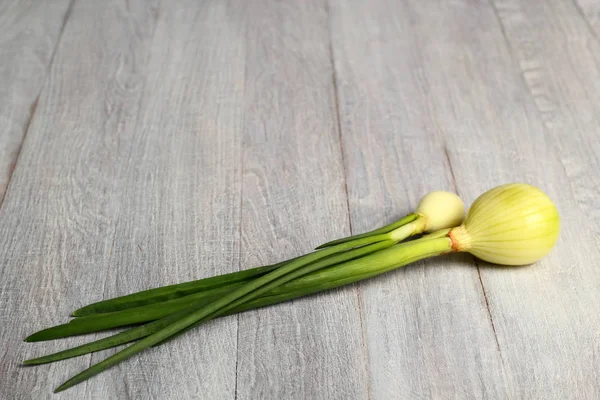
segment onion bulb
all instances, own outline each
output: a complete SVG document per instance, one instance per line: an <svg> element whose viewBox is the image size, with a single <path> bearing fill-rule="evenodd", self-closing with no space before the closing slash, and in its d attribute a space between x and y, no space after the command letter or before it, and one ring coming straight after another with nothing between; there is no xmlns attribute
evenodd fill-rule
<svg viewBox="0 0 600 400"><path fill-rule="evenodd" d="M526 184L508 184L493 189L480 196L472 205L463 224L451 230L448 235L451 239L453 249L457 251L467 251L481 259L493 263L503 265L526 265L537 261L548 254L557 242L560 228L560 220L557 208L547 195L536 187Z"/></svg>
<svg viewBox="0 0 600 400"><path fill-rule="evenodd" d="M424 196L419 203L417 207L417 212L420 216L424 224L424 232L431 232L446 228L454 227L460 224L463 220L465 214L463 201L460 197L453 193L444 191L434 191Z"/></svg>

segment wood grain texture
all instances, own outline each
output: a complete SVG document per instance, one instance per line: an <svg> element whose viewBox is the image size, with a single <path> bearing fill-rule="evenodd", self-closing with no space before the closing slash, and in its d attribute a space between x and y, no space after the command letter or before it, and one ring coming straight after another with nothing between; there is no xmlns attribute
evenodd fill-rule
<svg viewBox="0 0 600 400"><path fill-rule="evenodd" d="M12 0L0 2L0 54L2 58L0 65L0 205L14 168L24 137L37 104L37 99L40 92L62 28L68 15L70 0L60 0L49 2Z"/></svg>
<svg viewBox="0 0 600 400"><path fill-rule="evenodd" d="M241 89L243 85L243 38L238 20L227 5L190 2L164 7L144 2L78 2L73 9L73 20L66 28L23 153L15 174L14 190L8 192L1 216L2 248L2 319L7 329L3 329L2 375L11 377L9 385L3 385L1 398L47 398L54 386L107 354L94 355L34 369L17 366L22 359L68 346L85 338L26 346L20 340L35 329L65 321L69 312L87 302L143 288L237 269L240 170L237 162L241 138ZM58 396L62 398L195 398L199 392L212 399L233 392L235 373L235 319L202 331L213 338L206 341L203 333L181 338L157 352L152 351Z"/></svg>
<svg viewBox="0 0 600 400"><path fill-rule="evenodd" d="M578 13L582 16L589 27L593 32L592 34L597 38L600 38L600 3L595 0L573 0Z"/></svg>
<svg viewBox="0 0 600 400"><path fill-rule="evenodd" d="M245 43L243 20L234 4L219 1L201 2L188 0L175 2L166 1L161 4L147 67L147 82L142 95L143 103L136 129L136 137L126 164L121 208L104 293L105 298L154 287L238 270L241 175L241 154ZM230 399L234 397L236 365L237 318L229 317L201 327L163 346L150 350L89 382L90 392L98 398L114 398L125 395L129 398L184 399ZM93 357L97 362L106 355ZM93 293L103 293L101 287Z"/></svg>
<svg viewBox="0 0 600 400"><path fill-rule="evenodd" d="M269 3L254 1L247 4L247 51L244 144L244 164L242 220L242 264L246 267L279 261L308 252L315 246L332 238L347 236L349 231L344 175L337 122L329 40L327 11L323 1ZM244 314L239 317L237 382L236 393L238 399L351 399L367 397L367 363L363 349L360 312L354 290L349 288Z"/></svg>
<svg viewBox="0 0 600 400"><path fill-rule="evenodd" d="M113 1L109 2L78 2L73 7L69 21L65 27L17 165L0 213L2 297L0 302L2 321L2 375L11 377L3 380L0 398L49 398L53 386L90 364L89 356L37 370L19 367L21 360L83 341L76 339L33 346L22 343L23 337L37 329L64 321L72 310L93 293L102 293L113 246L114 234L119 213L118 194L123 188L121 176L122 157L130 152L132 123L139 110L141 73L147 57L148 43L154 22L152 10L140 4ZM56 398L86 398L86 385L81 386Z"/></svg>
<svg viewBox="0 0 600 400"><path fill-rule="evenodd" d="M0 191L23 132L28 129L0 215L0 399L199 399L600 399L600 325L599 214L595 199L599 196L600 34L597 3L589 0L391 1L230 2L181 0L129 1L56 0L47 2L3 2L0 6L0 177ZM307 252L320 242L381 226L413 210L421 196L433 189L455 190L470 204L479 194L496 185L516 181L530 182L544 189L558 205L563 222L560 244L547 258L527 268L499 268L461 254L429 260L350 287L215 321L143 354L57 396L50 393L60 383L113 351L32 368L18 365L24 359L88 341L90 337L32 344L20 341L31 332L66 320L70 311L90 302L148 288L275 262Z"/></svg>
<svg viewBox="0 0 600 400"><path fill-rule="evenodd" d="M494 1L514 62L520 70L523 84L537 110L543 125L537 128L545 133L543 141L557 152L556 173L546 179L548 185L554 186L563 218L562 246L557 249L554 264L559 266L558 273L547 272L544 290L562 306L548 312L548 317L540 329L545 335L545 342L556 347L542 353L539 345L520 355L520 359L531 358L531 353L543 356L548 366L546 379L551 379L566 388L562 398L599 398L600 390L597 372L600 368L600 318L595 310L600 306L600 273L596 267L600 254L597 244L600 231L600 215L595 199L600 193L598 176L594 173L600 166L598 139L600 135L599 123L600 79L600 44L595 29L585 21L586 16L576 3L555 1L527 3L504 1ZM534 154L545 161L538 167L541 171L547 167L549 156L539 156L537 147ZM586 6L587 14L592 15L592 9ZM547 331L555 331L551 337Z"/></svg>
<svg viewBox="0 0 600 400"><path fill-rule="evenodd" d="M495 3L514 57L521 71L522 78L540 113L547 131L559 150L559 158L562 163L579 206L591 223L589 230L600 240L600 212L595 201L600 195L600 176L589 172L600 169L600 141L591 139L600 137L600 43L575 4L570 2L549 1L533 4L525 4L514 1L499 0Z"/></svg>
<svg viewBox="0 0 600 400"><path fill-rule="evenodd" d="M447 10L441 1L428 7L409 1L394 10L393 2L379 1L367 3L355 2L350 6L343 2L332 2L331 17L342 134L347 165L349 198L353 230L360 232L391 221L415 209L420 197L432 190L458 190L462 195L462 187L455 188L453 169L447 154L453 145L445 135L446 126L439 118L435 107L436 98L450 95L448 88L439 81L435 86L429 79L438 71L444 59L433 60L428 52L441 42L443 35L439 32L428 34L431 25L440 25ZM501 355L498 350L478 274L471 257L460 256L421 262L359 285L364 309L373 399L458 398L505 398ZM465 23L473 14L454 15L457 24Z"/></svg>
<svg viewBox="0 0 600 400"><path fill-rule="evenodd" d="M355 29L362 22L373 20L371 31L363 34L365 46L356 51L370 60L378 54L391 54L387 62L364 69L382 83L373 89L375 93L385 93L391 82L401 81L407 72L393 73L416 53L421 62L410 70L422 84L425 98L445 142L459 193L469 202L482 192L496 185L513 181L531 182L545 189L558 204L565 222L561 243L551 256L529 268L499 268L481 264L481 280L497 340L497 345L481 334L473 334L469 324L456 336L442 336L460 324L451 319L457 312L428 314L428 321L451 321L438 324L432 335L419 342L426 346L435 345L444 350L442 358L429 369L414 367L410 372L393 364L389 368L388 381L380 379L379 388L394 387L394 393L404 393L412 388L389 382L389 376L408 375L405 381L417 380L422 369L426 397L455 398L471 397L542 398L596 398L597 345L598 317L593 314L598 303L597 250L590 249L590 241L580 229L583 220L553 142L548 138L542 118L512 59L493 8L487 3L461 2L416 2L405 2L403 10L388 25L380 22L389 14L390 4L364 9L340 8L342 14L354 13L357 17L347 24ZM458 290L451 298L435 292L431 300L434 304L455 301L465 296L464 286L449 275L445 284ZM397 341L384 349L383 354L406 351ZM407 86L400 92L416 103L411 87ZM456 370L438 370L449 360L455 363ZM419 171L430 168L428 154L423 153L419 159L427 160ZM378 362L371 362L372 373L376 381ZM360 48L358 34L348 42ZM418 385L419 390L404 396L409 399L424 391ZM394 44L405 41L412 38L411 43L404 48ZM366 73L355 78L359 83L368 77ZM390 76L381 79L376 78L391 70ZM423 329L415 329L411 333L417 337ZM475 351L481 352L484 356L468 356ZM357 55L348 62L363 59ZM352 31L349 27L340 37ZM412 135L409 131L397 135ZM417 172L420 179L426 174ZM463 346L471 347L470 354ZM340 105L345 104L341 94Z"/></svg>

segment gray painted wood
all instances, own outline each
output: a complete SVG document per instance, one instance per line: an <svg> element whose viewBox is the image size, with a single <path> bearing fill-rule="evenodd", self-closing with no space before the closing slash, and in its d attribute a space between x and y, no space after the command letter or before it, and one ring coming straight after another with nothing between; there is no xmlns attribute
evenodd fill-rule
<svg viewBox="0 0 600 400"><path fill-rule="evenodd" d="M2 311L3 373L2 398L47 398L57 384L108 354L104 353L32 369L17 366L22 359L82 342L84 338L26 346L20 339L38 328L65 321L70 311L88 302L134 290L237 269L240 171L238 162L241 136L241 90L243 86L243 31L230 7L219 4L204 6L191 1L176 7L159 7L149 2L123 3L116 1L110 3L76 2L55 58L48 85L41 97L13 179L14 190L9 192L1 211L2 253ZM158 353L149 352L55 398L194 398L201 392L209 398L234 396L236 320L230 319L167 345Z"/></svg>
<svg viewBox="0 0 600 400"><path fill-rule="evenodd" d="M122 168L124 173L119 217L113 239L114 246L107 267L104 291L100 288L93 292L107 298L137 290L239 270L240 155L244 74L244 28L238 12L231 4L221 2L203 3L191 0L174 3L164 1L156 12L158 17L147 61L147 76L142 95L142 104L128 158ZM205 398L234 398L237 319L229 318L203 327L166 345L144 353L89 382L87 394L98 399L120 397L170 399ZM100 361L106 354L93 356L92 362Z"/></svg>
<svg viewBox="0 0 600 400"><path fill-rule="evenodd" d="M130 129L139 109L140 87L140 73L145 64L148 51L147 43L154 20L151 10L132 3L112 2L78 2L74 5L57 48L47 82L42 92L15 170L0 213L1 261L2 288L0 306L2 310L3 376L0 398L49 398L55 385L90 364L90 357L85 357L35 369L19 367L20 360L82 342L78 339L27 346L22 340L26 335L42 327L66 321L69 313L83 301L102 293L112 250L119 207L118 194L123 188L121 169L122 157L127 154L132 143ZM86 385L81 386L55 398L85 398Z"/></svg>
<svg viewBox="0 0 600 400"><path fill-rule="evenodd" d="M156 21L147 58L139 61L147 64L139 116L131 133L133 139L126 159L121 168L123 173L119 214L114 234L111 257L106 266L107 281L93 290L94 295L107 298L153 287L239 270L239 221L241 178L241 137L243 102L245 41L243 22L237 9L231 4L224 2L203 3L192 0L176 2L164 1L154 12ZM88 382L86 396L102 399L122 397L146 399L234 398L236 361L237 319L232 317L202 327L166 345L149 351ZM93 355L91 362L101 361L107 354Z"/></svg>
<svg viewBox="0 0 600 400"><path fill-rule="evenodd" d="M536 4L521 6L513 1L496 1L496 8L504 26L513 56L521 71L522 78L543 120L546 130L559 151L558 155L580 208L592 223L589 229L600 240L600 211L594 201L600 194L600 175L589 172L600 169L600 141L590 139L600 137L600 52L600 41L596 36L596 32L580 15L581 10L573 3L548 0L546 4ZM595 24L594 12L589 4L586 8L590 23Z"/></svg>
<svg viewBox="0 0 600 400"><path fill-rule="evenodd" d="M436 98L450 96L449 88L441 82L436 86L429 80L438 72L451 50L435 59L427 50L441 50L443 34L430 25L442 26L451 11L440 2L429 6L411 2L404 3L401 11L391 12L393 2L378 1L366 3L355 2L350 7L344 2L332 3L332 27L342 134L347 165L349 198L353 229L359 232L387 223L415 209L420 197L433 189L463 192L462 186L455 187L453 166L448 154L453 145L444 132L452 127L443 124L435 107ZM501 373L502 364L477 271L471 258L466 256L453 256L419 263L360 284L368 348L372 399L454 398L507 398ZM474 15L453 15L457 25L468 22Z"/></svg>
<svg viewBox="0 0 600 400"><path fill-rule="evenodd" d="M549 141L542 113L535 105L535 94L527 90L512 59L493 8L486 3L405 2L402 13L389 13L391 2L361 7L335 7L333 26L338 35L334 41L340 90L340 110L347 106L348 129L342 124L344 138L355 129L362 134L348 147L361 150L383 131L402 138L396 140L397 154L427 137L429 132L441 133L439 140L446 145L458 192L469 201L488 188L508 181L527 181L541 186L558 202L565 221L561 245L550 257L530 268L506 269L483 265L480 272L497 344L469 321L457 316L463 301L473 307L472 288L464 284L460 274L444 276L442 290L435 290L416 278L405 285L419 287L408 300L413 315L382 325L380 308L366 311L370 361L374 397L495 398L598 398L598 318L593 313L598 303L597 250L591 247L589 237L577 223L585 222L576 202L586 200L582 193L570 193L575 178L567 174L555 146L557 141L579 142L580 167L594 161L589 141L598 128L588 130L593 135L576 137L564 135ZM408 170L421 172L440 157L433 148L413 148L403 162L412 158L427 161ZM514 35L547 47L556 37L533 37L529 32ZM593 65L595 56L578 47L573 54ZM588 98L567 99L573 109L590 106ZM540 23L532 31L546 25L551 16L539 19L540 12L531 11ZM369 191L350 192L351 203ZM423 357L405 358L416 349L422 349ZM373 169L373 163L349 161L349 165L367 165ZM385 335L385 331L402 331L402 336ZM552 64L550 59L540 59L540 65ZM598 228L591 215L586 222ZM419 172L418 181L431 175ZM596 72L588 69L584 81ZM523 20L514 14L512 22ZM384 298L381 289L374 294ZM365 183L375 179L357 179ZM445 265L435 261L436 268ZM481 324L481 313L475 317Z"/></svg>
<svg viewBox="0 0 600 400"><path fill-rule="evenodd" d="M597 251L590 244L588 233L581 230L584 218L570 189L571 184L531 94L523 83L518 66L513 62L494 9L488 3L456 2L406 2L402 12L389 17L392 21L383 25L390 6L349 9L341 6L340 13L357 16L347 24L356 27L359 21L374 21L365 30L362 43L358 34L347 41L362 54L389 55L387 61L364 67L365 74L355 76L356 82L363 82L372 74L370 89L384 98L391 84L408 78L397 64L417 58L418 65L410 69L412 80L420 83L425 106L431 108L435 123L424 124L423 131L439 129L446 146L459 193L469 202L486 189L509 181L527 181L541 186L557 201L564 218L563 239L555 252L541 262L529 268L499 268L479 263L482 283L498 345L481 335L473 334L471 325L453 319L457 312L428 314L427 322L448 319L453 322L437 325L433 336L420 341L427 349L435 345L434 357L443 349L442 360L423 372L425 382L416 393L397 395L408 399L419 393L441 398L483 397L532 398L596 398L598 394L596 379L597 364L598 322L594 305L598 304ZM385 363L383 355L405 352L402 339L381 345L385 350L370 353L372 377L378 380L379 364L388 365L387 373L379 382L382 393L403 393L415 386L402 387L389 377L407 374L409 381L419 379L418 363L411 371ZM449 277L445 284L456 289L454 296L448 297L439 292L431 300L434 304L464 300L466 292L457 280ZM416 104L413 113L423 112L410 85L398 91ZM483 353L484 357L471 356L460 347L463 342ZM454 362L457 370L439 368L447 360ZM445 333L462 326L458 335L445 338ZM497 350L500 362L490 359L489 349ZM429 155L423 151L419 158L427 161ZM411 298L412 307L424 307ZM416 335L427 329L420 328L410 332ZM495 370L481 368L482 361ZM351 28L339 34L343 40ZM347 58L356 64L356 56ZM397 132L410 137L410 132ZM404 48L400 45L412 39ZM341 94L340 105L345 103Z"/></svg>
<svg viewBox="0 0 600 400"><path fill-rule="evenodd" d="M600 39L600 3L594 0L575 0L574 3L578 11L582 16L588 25L591 30L593 30L593 35Z"/></svg>
<svg viewBox="0 0 600 400"><path fill-rule="evenodd" d="M68 15L69 0L61 0L50 2L12 0L1 2L0 7L0 54L2 60L0 64L0 205L13 170L26 132L37 104L37 99L40 92L62 28Z"/></svg>
<svg viewBox="0 0 600 400"><path fill-rule="evenodd" d="M534 316L524 315L524 320L510 323L509 330L516 333L519 325L534 324L542 339L532 337L524 342L523 351L514 355L514 364L524 366L526 359L539 358L544 360L546 367L527 377L520 377L518 384L534 386L540 394L550 389L541 386L546 380L564 388L561 398L596 398L600 396L600 386L597 372L600 368L600 318L595 310L600 306L600 273L596 267L600 254L596 244L600 231L600 216L595 200L600 182L595 172L600 165L598 138L600 134L599 123L600 79L600 44L596 33L587 22L575 3L548 0L545 4L520 4L504 1L495 2L497 13L502 23L513 61L520 68L522 85L538 112L520 120L529 122L529 132L538 131L531 157L544 160L543 164L535 163L538 171L545 176L545 185L552 188L563 217L562 241L551 258L545 261L550 268L539 274L543 281L540 286L547 300ZM499 309L511 304L500 296L497 301Z"/></svg>
<svg viewBox="0 0 600 400"><path fill-rule="evenodd" d="M245 95L244 160L242 223L242 265L247 267L275 262L305 253L331 238L348 236L349 229L344 176L337 121L329 38L327 9L322 1L292 2L273 4L255 1L247 4L247 57ZM237 380L236 393L238 399L350 399L367 397L367 362L363 348L360 311L354 288L345 289L244 314L239 318Z"/></svg>
<svg viewBox="0 0 600 400"><path fill-rule="evenodd" d="M2 64L0 68L0 114L12 135L0 137L0 175L10 176L6 155L13 157L31 116L29 128L0 213L0 399L150 398L179 399L329 398L386 399L440 398L593 399L600 397L597 373L600 369L600 296L597 194L600 29L595 1L464 1L284 2L108 1L76 0L68 13L68 2L6 2L0 7ZM50 391L74 373L107 356L112 351L35 368L19 367L21 360L84 342L90 337L35 344L20 342L29 332L67 320L68 312L86 303L142 289L274 262L303 253L322 241L383 225L414 209L420 197L432 189L456 190L469 204L484 190L513 180L538 184L556 201L564 220L559 246L541 262L526 268L499 268L460 254L428 261L340 290L216 321L128 361L58 396Z"/></svg>

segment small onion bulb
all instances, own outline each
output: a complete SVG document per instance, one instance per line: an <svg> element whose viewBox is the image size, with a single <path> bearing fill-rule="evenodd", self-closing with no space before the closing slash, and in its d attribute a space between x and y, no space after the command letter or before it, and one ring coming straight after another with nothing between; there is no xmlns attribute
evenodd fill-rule
<svg viewBox="0 0 600 400"><path fill-rule="evenodd" d="M464 204L460 197L453 193L444 191L435 191L429 193L423 197L419 203L416 211L421 217L424 224L423 232L431 232L447 228L452 228L458 226L463 220L465 213Z"/></svg>

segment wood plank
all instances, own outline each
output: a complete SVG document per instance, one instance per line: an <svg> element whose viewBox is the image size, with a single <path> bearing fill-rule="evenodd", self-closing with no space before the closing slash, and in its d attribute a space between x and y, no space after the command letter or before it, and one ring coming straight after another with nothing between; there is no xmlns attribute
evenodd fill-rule
<svg viewBox="0 0 600 400"><path fill-rule="evenodd" d="M430 302L449 305L416 321L436 322L430 336L418 341L423 329L414 329L406 334L413 342L398 336L381 353L370 351L372 371L377 381L377 359L387 367L388 375L373 387L392 388L386 393L409 393L408 398L429 392L431 397L488 397L561 399L598 397L596 380L599 319L591 305L598 304L598 251L581 227L586 221L578 206L579 196L571 192L569 179L545 127L543 118L521 78L519 69L512 59L493 8L487 3L460 2L405 2L401 13L390 13L391 4L369 5L369 9L335 7L342 16L355 15L338 35L358 49L346 58L355 64L361 53L367 55L361 75L357 67L348 74L375 93L383 93L405 75L401 67L414 58L417 66L408 70L422 85L416 95L431 109L432 121L423 123L421 130L439 130L444 138L459 192L468 203L489 187L512 181L526 181L542 187L556 201L565 222L561 240L555 251L544 260L528 268L498 268L478 261L481 279L498 343L494 343L462 321L454 308L454 302L471 302L457 278L447 277L445 284L456 291L455 297L445 292L431 293ZM386 356L424 347L429 350L437 360L423 367L418 364L409 368ZM411 86L402 85L397 91L419 105ZM422 151L418 156L425 164L419 171L430 168L430 155ZM412 299L423 295L421 290L406 301L419 311L423 306ZM391 119L384 113L375 117L366 115L361 119L378 121ZM364 32L350 36L353 28L362 24ZM455 369L439 368L450 363ZM501 359L493 355L497 347ZM413 383L420 377L424 384ZM543 37L544 46L551 40ZM346 102L341 94L340 105ZM354 97L347 103L356 104ZM382 56L386 62L377 62Z"/></svg>
<svg viewBox="0 0 600 400"><path fill-rule="evenodd" d="M132 2L113 1L109 2L79 2L74 5L60 42L33 119L0 214L0 279L1 336L4 350L2 354L2 376L11 377L3 380L0 398L47 398L58 383L89 365L90 356L55 364L33 368L18 367L21 360L83 342L82 338L34 345L22 343L22 338L38 329L66 321L69 313L83 302L102 292L113 246L114 234L119 212L119 194L123 189L120 167L132 144L134 124L138 112L149 42L155 21L152 9ZM85 398L85 384L56 398Z"/></svg>
<svg viewBox="0 0 600 400"><path fill-rule="evenodd" d="M554 264L560 267L553 286L544 289L561 305L551 313L547 323L552 335L545 333L545 342L555 342L552 357L543 354L555 385L564 385L564 398L600 398L600 385L597 372L600 368L600 318L596 310L600 304L600 273L597 266L600 255L596 242L600 236L600 213L597 206L600 180L595 172L600 166L599 124L600 100L600 42L597 35L593 6L580 1L581 9L573 2L550 1L530 3L503 0L494 2L516 65L520 69L523 85L529 93L544 125L546 146L555 148L560 165L554 181L563 216L563 241ZM553 329L557 323L561 324L560 329ZM587 14L591 26L584 18Z"/></svg>
<svg viewBox="0 0 600 400"><path fill-rule="evenodd" d="M104 296L108 298L134 291L239 270L242 117L245 61L244 21L234 2L201 2L185 0L162 2L151 49L141 115L135 129L139 132L124 167L125 175L121 194L122 202ZM118 398L125 394L132 398L181 399L208 398L234 398L236 365L237 317L229 317L201 327L161 347L148 351L89 382L89 394L99 398ZM94 356L93 361L104 359L104 355Z"/></svg>
<svg viewBox="0 0 600 400"><path fill-rule="evenodd" d="M600 176L591 172L600 169L600 141L594 139L600 138L599 124L600 100L600 42L587 25L574 4L550 1L524 7L522 3L502 0L495 3L525 83L543 119L548 133L559 150L559 155L580 208L590 222L589 229L600 240L600 212L595 201L600 194ZM544 21L552 21L551 26Z"/></svg>
<svg viewBox="0 0 600 400"><path fill-rule="evenodd" d="M592 171L600 170L600 140L600 129L600 42L588 26L574 3L549 1L526 5L520 2L502 0L495 3L525 84L542 116L546 129L559 151L559 156L579 205L589 221L589 230L594 234L596 239L600 239L600 212L595 201L600 195L600 176Z"/></svg>
<svg viewBox="0 0 600 400"><path fill-rule="evenodd" d="M427 59L423 53L444 39L431 25L441 26L449 7L440 2L428 6L410 2L377 1L368 3L354 2L350 7L344 2L332 2L332 27L342 134L347 163L349 198L353 229L358 232L389 222L415 209L420 197L430 191L443 189L463 193L463 184L456 188L448 154L453 145L444 132L450 127L441 122L434 107L436 98L450 95L447 85L430 83L430 75L438 72L443 59ZM497 346L477 271L469 257L457 256L422 262L361 284L373 398L507 398L502 377L502 361ZM456 24L465 23L475 16L465 10L464 16L454 15Z"/></svg>
<svg viewBox="0 0 600 400"><path fill-rule="evenodd" d="M38 368L18 368L22 359L88 340L81 338L37 345L23 344L21 338L36 329L65 321L69 312L85 303L139 289L237 269L240 171L239 164L243 77L243 29L235 10L225 4L201 4L191 1L158 6L152 2L77 2L58 50L49 82L39 101L38 110L14 177L14 190L9 191L0 215L1 293L2 343L9 343L2 355L2 376L12 377L1 389L1 398L45 398L57 384L107 354L84 357ZM236 320L231 319L186 336L109 371L95 379L63 393L56 398L122 398L126 397L193 398L200 392L209 398L234 397Z"/></svg>
<svg viewBox="0 0 600 400"><path fill-rule="evenodd" d="M340 149L329 46L327 11L323 1L270 3L251 1L246 8L248 25L244 144L243 204L242 211L242 265L247 267L279 261L308 252L317 244L349 234L343 167ZM239 315L237 386L237 399L351 399L367 397L367 361L364 354L359 305L353 287Z"/></svg>
<svg viewBox="0 0 600 400"><path fill-rule="evenodd" d="M585 20L591 30L593 31L593 35L600 39L600 4L595 0L573 0L578 12Z"/></svg>
<svg viewBox="0 0 600 400"><path fill-rule="evenodd" d="M30 120L35 110L38 98L62 28L68 15L70 0L58 0L51 3L47 2L13 0L0 3L0 52L2 59L0 66L0 143L0 205L10 179Z"/></svg>
<svg viewBox="0 0 600 400"><path fill-rule="evenodd" d="M559 246L547 259L529 268L497 268L461 255L433 260L342 290L218 321L119 366L55 398L219 398L599 398L600 318L595 311L600 301L597 239L600 221L596 205L598 153L598 45L594 6L584 0L578 3L590 26L569 2L473 1L333 3L329 17L324 2L238 5L187 1L155 3L114 1L76 3L63 36L0 215L0 365L0 398L46 398L57 384L107 353L37 368L19 368L22 359L85 341L80 339L34 345L21 343L21 338L38 328L64 321L69 311L88 302L153 286L231 271L244 268L302 254L321 241L379 226L413 209L420 196L431 189L456 189L469 202L491 186L520 179L540 186L557 202L565 223ZM331 24L341 127L336 125L335 94L329 50L328 17ZM22 121L22 108L10 110L9 121ZM14 93L33 94L15 79ZM345 196L344 158L349 198Z"/></svg>
<svg viewBox="0 0 600 400"><path fill-rule="evenodd" d="M128 10L123 2L113 1L108 3L80 2L74 5L60 42L13 176L11 188L7 193L0 214L0 264L1 288L2 343L8 343L2 355L3 376L10 376L0 390L1 398L46 398L58 383L90 364L88 357L37 368L19 368L21 360L84 341L80 339L34 345L22 343L22 338L35 330L65 321L69 313L91 293L101 293L111 252L118 209L117 196L121 182L119 168L122 155L127 153L132 140L128 132L139 107L141 73L147 56L147 44L153 23L152 13L143 7ZM58 398L83 398L86 386L82 385Z"/></svg>

